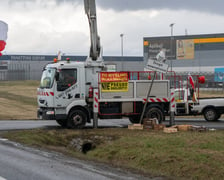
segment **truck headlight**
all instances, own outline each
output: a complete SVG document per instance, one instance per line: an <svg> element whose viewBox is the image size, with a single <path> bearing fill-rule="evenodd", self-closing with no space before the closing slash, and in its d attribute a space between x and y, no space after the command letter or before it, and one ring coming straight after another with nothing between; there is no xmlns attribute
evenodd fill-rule
<svg viewBox="0 0 224 180"><path fill-rule="evenodd" d="M47 111L46 114L49 115L54 115L54 111Z"/></svg>

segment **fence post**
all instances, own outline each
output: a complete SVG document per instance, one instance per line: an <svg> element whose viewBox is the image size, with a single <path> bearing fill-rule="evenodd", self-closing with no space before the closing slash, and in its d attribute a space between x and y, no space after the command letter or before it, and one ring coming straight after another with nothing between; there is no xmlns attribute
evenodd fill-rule
<svg viewBox="0 0 224 180"><path fill-rule="evenodd" d="M98 95L98 88L94 88L93 91L93 95L94 93L93 98L93 128L98 128L98 112L99 108Z"/></svg>
<svg viewBox="0 0 224 180"><path fill-rule="evenodd" d="M171 94L170 109L170 126L176 125L175 124L175 105L176 107L175 98L175 93L174 95L175 89L171 89Z"/></svg>

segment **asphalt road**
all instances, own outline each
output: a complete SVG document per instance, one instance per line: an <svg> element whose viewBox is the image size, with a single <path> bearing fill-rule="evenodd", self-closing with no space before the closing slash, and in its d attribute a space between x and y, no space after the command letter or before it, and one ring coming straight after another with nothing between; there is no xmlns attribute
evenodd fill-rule
<svg viewBox="0 0 224 180"><path fill-rule="evenodd" d="M1 120L0 123L0 131L5 130L13 130L26 129L45 128L56 128L61 127L55 122L57 121L53 121L33 120L30 121L26 120L9 120L5 121ZM219 121L213 122L208 122L206 121L202 118L183 118L175 117L175 124L189 124L199 126L204 126L208 128L220 129L224 129L224 119L220 119ZM108 120L99 120L98 125L99 128L111 128L115 127L119 128L126 128L130 123L128 119L114 119ZM162 123L164 123L169 126L169 117L166 117L166 121ZM92 128L92 123L91 125L90 123L85 126L88 128Z"/></svg>
<svg viewBox="0 0 224 180"><path fill-rule="evenodd" d="M175 117L175 121L174 121L176 125L183 124L187 124L197 126L203 126L209 129L214 129L212 130L216 129L217 130L224 129L224 119L220 119L219 121L209 122L205 120L202 118L196 118L198 117L190 118L185 118ZM165 123L167 125L169 125L170 124L169 117L167 117Z"/></svg>

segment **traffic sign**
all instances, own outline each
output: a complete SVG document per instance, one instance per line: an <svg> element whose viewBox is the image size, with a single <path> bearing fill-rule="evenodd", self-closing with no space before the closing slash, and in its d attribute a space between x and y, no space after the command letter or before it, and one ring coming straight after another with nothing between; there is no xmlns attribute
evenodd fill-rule
<svg viewBox="0 0 224 180"><path fill-rule="evenodd" d="M149 59L147 64L145 68L143 69L146 71L157 71L163 73L167 73L168 68L168 64L166 64L162 62L157 60Z"/></svg>

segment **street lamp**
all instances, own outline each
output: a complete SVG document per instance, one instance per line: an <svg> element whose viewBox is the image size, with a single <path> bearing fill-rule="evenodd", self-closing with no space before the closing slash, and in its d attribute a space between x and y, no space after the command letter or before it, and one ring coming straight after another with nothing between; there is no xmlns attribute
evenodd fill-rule
<svg viewBox="0 0 224 180"><path fill-rule="evenodd" d="M171 33L170 46L170 50L171 64L171 74L172 72L172 67L173 53L173 49L172 45L173 37L173 27L175 23L172 23L169 25L171 29Z"/></svg>
<svg viewBox="0 0 224 180"><path fill-rule="evenodd" d="M121 56L123 56L123 38L124 34L120 34L121 40Z"/></svg>
<svg viewBox="0 0 224 180"><path fill-rule="evenodd" d="M124 33L120 34L121 40L121 55L122 59L120 60L122 60L121 64L122 68L121 66L123 72L123 38L124 34L122 34Z"/></svg>
<svg viewBox="0 0 224 180"><path fill-rule="evenodd" d="M172 68L173 54L173 50L172 52L173 48L172 46L173 36L173 29L174 23L172 23L169 25L171 29L171 34L170 45L170 49L171 53L170 51L171 59L171 76L172 74ZM170 115L170 126L171 126L175 124L175 120L174 111L171 110ZM171 84L172 88L173 88L173 87Z"/></svg>

